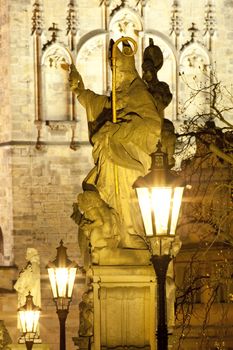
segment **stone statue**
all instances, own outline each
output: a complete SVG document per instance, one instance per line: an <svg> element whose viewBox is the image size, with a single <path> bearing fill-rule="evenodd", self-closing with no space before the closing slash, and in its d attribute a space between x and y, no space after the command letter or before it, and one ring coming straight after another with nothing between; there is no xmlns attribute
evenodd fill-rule
<svg viewBox="0 0 233 350"><path fill-rule="evenodd" d="M0 350L6 350L11 349L7 346L12 343L12 341L8 331L5 325L3 320L0 320Z"/></svg>
<svg viewBox="0 0 233 350"><path fill-rule="evenodd" d="M144 249L144 242L139 236L143 231L143 226L137 199L132 185L137 178L146 174L151 166L150 154L156 149L156 145L161 136L161 132L163 125L163 110L172 98L167 85L159 85L158 78L156 82L160 87L153 93L149 83L143 81L137 73L133 55L129 56L132 49L128 43L123 42L123 50L117 48L116 67L116 106L117 122L113 123L112 118L111 101L108 96L99 95L90 90L85 88L83 81L75 66L71 65L69 80L71 89L76 94L79 101L86 109L89 131L90 141L93 146L93 155L95 166L83 182L83 191L96 191L105 203L105 212L114 210L120 218L121 237L118 247ZM151 72L152 80L154 87L155 73ZM162 67L162 61L156 68L156 72ZM153 59L150 59L150 70L154 63ZM112 220L112 214L108 214L108 219Z"/></svg>
<svg viewBox="0 0 233 350"><path fill-rule="evenodd" d="M93 335L93 308L94 307L93 300L93 291L91 290L87 290L82 296L82 300L79 305L80 316L79 335L83 337L89 337Z"/></svg>
<svg viewBox="0 0 233 350"><path fill-rule="evenodd" d="M146 83L149 91L153 96L156 102L157 107L160 113L163 113L164 108L168 106L172 99L172 95L169 88L168 84L164 82L159 81L157 74L161 68L163 64L163 55L161 49L153 43L153 39L149 38L149 46L145 50L143 56L143 62L142 66L143 72L143 79Z"/></svg>
<svg viewBox="0 0 233 350"><path fill-rule="evenodd" d="M79 231L78 240L80 249L84 262L84 268L88 269L90 261L89 252L87 248L89 245L92 256L97 255L98 257L98 250L106 247L115 248L119 245L121 233L121 221L118 214L114 209L109 207L101 198L98 192L94 191L84 191L84 193L79 193L77 203L73 203L73 212L72 217L79 226Z"/></svg>
<svg viewBox="0 0 233 350"><path fill-rule="evenodd" d="M41 298L40 275L40 262L38 253L35 248L27 248L26 254L26 258L27 262L26 266L20 271L19 276L13 288L18 292L18 308L24 305L26 301L26 296L28 295L29 291L33 297L33 301L35 305L41 307ZM18 328L21 328L19 321L18 323Z"/></svg>
<svg viewBox="0 0 233 350"><path fill-rule="evenodd" d="M78 195L78 205L80 210L84 213L81 218L79 225L80 230L90 241L91 247L96 248L102 248L107 246L112 247L117 247L120 239L120 219L118 214L113 208L109 208L107 204L102 200L98 192L92 191L86 191Z"/></svg>

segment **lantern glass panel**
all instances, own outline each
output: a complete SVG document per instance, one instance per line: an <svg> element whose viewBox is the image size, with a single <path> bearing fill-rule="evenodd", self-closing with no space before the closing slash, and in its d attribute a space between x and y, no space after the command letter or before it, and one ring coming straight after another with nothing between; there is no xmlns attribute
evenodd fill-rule
<svg viewBox="0 0 233 350"><path fill-rule="evenodd" d="M169 235L174 236L179 215L183 192L184 187L178 187L174 188L168 187L153 187L151 188L136 188L137 193L141 212L146 233L147 236L160 235ZM170 222L170 228L169 225L169 220Z"/></svg>
<svg viewBox="0 0 233 350"><path fill-rule="evenodd" d="M48 271L49 276L51 284L53 294L54 298L60 297L61 298L67 298L65 297L71 298L77 269L75 268L49 268Z"/></svg>
<svg viewBox="0 0 233 350"><path fill-rule="evenodd" d="M173 200L172 214L170 231L170 235L175 235L176 228L179 215L182 199L184 187L176 187L174 191Z"/></svg>
<svg viewBox="0 0 233 350"><path fill-rule="evenodd" d="M153 236L153 229L151 215L151 198L149 189L147 188L137 187L139 188L136 188L139 204L141 212L145 230L146 234L146 236Z"/></svg>
<svg viewBox="0 0 233 350"><path fill-rule="evenodd" d="M56 268L55 270L57 286L58 293L58 297L67 297L67 293L68 279L68 269L66 268Z"/></svg>
<svg viewBox="0 0 233 350"><path fill-rule="evenodd" d="M48 272L51 286L54 299L58 297L57 292L57 283L56 279L55 268L48 268Z"/></svg>
<svg viewBox="0 0 233 350"><path fill-rule="evenodd" d="M40 315L40 311L34 311L30 310L32 311L19 311L19 316L22 329L23 333L35 333L37 329L37 327L39 320Z"/></svg>
<svg viewBox="0 0 233 350"><path fill-rule="evenodd" d="M166 187L154 187L151 191L151 208L153 212L153 217L155 222L156 232L157 235L167 235L168 233L168 224L171 205L172 188Z"/></svg>
<svg viewBox="0 0 233 350"><path fill-rule="evenodd" d="M77 268L69 268L69 272L68 287L68 298L71 298L74 284L75 280L76 272Z"/></svg>

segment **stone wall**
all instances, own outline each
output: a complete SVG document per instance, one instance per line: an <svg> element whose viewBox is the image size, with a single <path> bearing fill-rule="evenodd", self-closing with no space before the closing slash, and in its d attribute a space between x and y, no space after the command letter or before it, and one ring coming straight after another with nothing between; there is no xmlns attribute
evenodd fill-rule
<svg viewBox="0 0 233 350"><path fill-rule="evenodd" d="M28 246L35 246L39 251L42 256L42 260L51 256L51 252L59 243L60 239L63 239L68 248L70 254L73 258L78 256L77 230L77 226L70 217L72 213L72 203L76 201L76 196L81 190L81 184L84 177L90 167L90 155L88 151L88 146L80 148L75 152L70 150L67 145L58 147L56 146L47 146L46 150L38 152L33 145L30 147L26 146L14 147L12 152L13 168L12 166L14 203L13 202L14 231L15 261L22 263L22 259Z"/></svg>

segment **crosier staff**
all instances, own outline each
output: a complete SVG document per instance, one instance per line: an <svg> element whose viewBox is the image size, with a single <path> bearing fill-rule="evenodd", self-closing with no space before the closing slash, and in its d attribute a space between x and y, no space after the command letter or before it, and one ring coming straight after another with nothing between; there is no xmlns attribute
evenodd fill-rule
<svg viewBox="0 0 233 350"><path fill-rule="evenodd" d="M137 51L137 44L135 40L129 37L121 37L113 44L112 51L112 57L111 55L112 63L112 109L113 123L117 123L116 103L116 51L119 43L122 42L131 42L133 45L133 49L131 53L127 54L123 52L124 56L133 56ZM115 188L116 194L119 194L118 173L117 170L117 165L114 165L114 170Z"/></svg>
<svg viewBox="0 0 233 350"><path fill-rule="evenodd" d="M117 47L120 42L126 42L131 41L134 46L134 47L131 53L127 54L123 52L124 55L127 56L133 56L137 51L137 44L135 40L129 37L121 37L113 44L112 51L112 58L111 56L112 62L112 105L113 119L113 123L116 123L117 119L116 112L116 53Z"/></svg>

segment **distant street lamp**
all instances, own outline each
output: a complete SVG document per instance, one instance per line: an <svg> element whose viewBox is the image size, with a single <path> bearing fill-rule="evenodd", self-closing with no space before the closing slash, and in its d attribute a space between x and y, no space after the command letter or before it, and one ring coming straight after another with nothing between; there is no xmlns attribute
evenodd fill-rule
<svg viewBox="0 0 233 350"><path fill-rule="evenodd" d="M27 350L31 350L33 346L34 340L37 330L40 314L41 309L33 303L33 296L29 293L26 297L26 303L18 309L19 316L23 334L24 336Z"/></svg>
<svg viewBox="0 0 233 350"><path fill-rule="evenodd" d="M157 280L157 350L168 350L168 335L166 309L166 277L168 266L173 256L175 232L180 210L184 188L180 180L170 170L168 166L167 154L161 151L162 146L160 141L157 146L157 150L151 155L152 159L151 171L146 176L137 178L133 186L136 190L145 230L146 236L151 239L151 245L152 251L151 260L156 274ZM156 250L154 246L156 244Z"/></svg>
<svg viewBox="0 0 233 350"><path fill-rule="evenodd" d="M57 249L57 255L54 261L48 263L47 267L54 300L55 303L60 325L60 350L66 350L66 342L65 325L67 316L69 312L69 307L72 297L73 288L77 269L78 265L74 261L70 261L67 256L66 252L67 248L63 246L63 242L61 239L60 245Z"/></svg>

